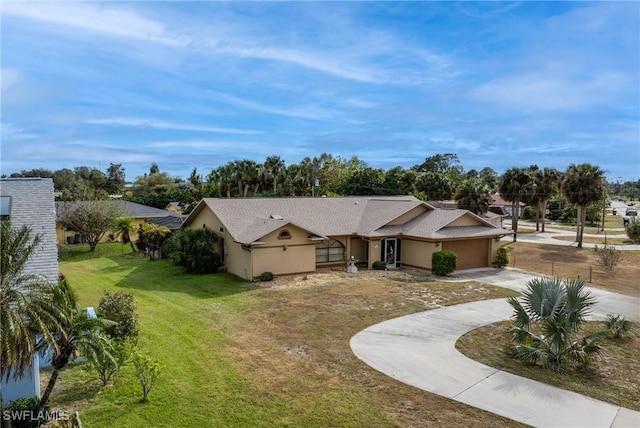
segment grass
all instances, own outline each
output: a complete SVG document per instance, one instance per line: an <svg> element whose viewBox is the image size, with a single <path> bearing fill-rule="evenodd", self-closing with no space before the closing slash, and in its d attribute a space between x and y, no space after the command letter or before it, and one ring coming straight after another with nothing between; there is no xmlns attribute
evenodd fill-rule
<svg viewBox="0 0 640 428"><path fill-rule="evenodd" d="M573 368L559 373L552 369L546 369L517 361L506 354L504 350L510 339L511 322L505 321L476 329L460 338L456 344L457 349L470 358L495 368L521 376L533 379L617 405L640 411L640 340L636 333L627 339L604 339L602 345L605 349L604 357L591 364L585 371ZM587 324L580 336L606 329L601 322L592 322Z"/></svg>
<svg viewBox="0 0 640 428"><path fill-rule="evenodd" d="M533 243L516 242L508 244L511 266L533 272L565 278L579 276L588 282L588 286L594 286L616 292L633 296L640 297L640 251L623 251L620 262L610 273L599 265L598 257L593 249L549 245Z"/></svg>
<svg viewBox="0 0 640 428"><path fill-rule="evenodd" d="M82 253L80 245L69 248L60 268L77 291L81 305L96 306L104 290L132 292L136 299L140 321L140 346L159 359L167 367L146 402L140 402L141 392L130 366L126 365L110 386L100 387L96 374L85 365L75 365L62 372L52 398L52 406L80 410L84 424L91 427L260 426L354 426L381 427L434 425L454 427L483 426L520 426L516 422L406 385L373 370L355 357L349 347L349 339L363 328L387 319L441 306L513 295L513 291L474 283L450 283L430 282L423 278L391 272L362 272L357 276L330 272L268 284L269 289L226 275L188 275L166 261L150 261L128 251L119 244L99 245L97 254ZM42 382L49 380L44 372Z"/></svg>

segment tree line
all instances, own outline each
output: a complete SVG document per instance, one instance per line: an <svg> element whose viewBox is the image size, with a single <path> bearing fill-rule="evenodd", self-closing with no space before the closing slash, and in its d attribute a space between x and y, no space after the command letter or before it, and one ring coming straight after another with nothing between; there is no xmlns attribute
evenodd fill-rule
<svg viewBox="0 0 640 428"><path fill-rule="evenodd" d="M58 200L95 200L117 195L123 199L163 209L171 202L178 202L186 214L204 197L264 197L382 195L411 195L423 200L439 201L454 199L459 207L479 214L488 210L492 194L499 192L503 198L514 205L513 230L517 233L518 216L515 207L524 202L530 207L528 212L544 230L544 218L550 207L563 207L561 217L569 220L576 219L579 226L576 239L580 244L584 222L597 220L607 195L636 199L640 197L640 181L620 183L607 183L602 169L591 164L571 165L564 171L535 165L510 168L501 175L491 168L465 170L456 154L446 153L426 157L423 162L406 169L398 166L385 170L371 167L355 155L349 158L323 153L289 165L279 156L268 156L262 163L247 159L230 161L203 175L195 167L187 179L172 176L162 171L156 163L152 163L148 172L127 183L123 165L111 163L105 172L84 166L53 171L38 169L11 174L10 177L49 177L53 179Z"/></svg>

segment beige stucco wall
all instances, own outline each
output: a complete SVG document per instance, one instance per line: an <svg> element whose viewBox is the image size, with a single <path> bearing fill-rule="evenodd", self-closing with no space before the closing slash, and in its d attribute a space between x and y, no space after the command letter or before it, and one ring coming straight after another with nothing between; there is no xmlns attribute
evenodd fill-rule
<svg viewBox="0 0 640 428"><path fill-rule="evenodd" d="M467 215L463 215L447 225L447 227L456 226L469 226L480 225L484 224L479 220L475 218L471 215L465 214Z"/></svg>
<svg viewBox="0 0 640 428"><path fill-rule="evenodd" d="M265 247L256 247L252 248L251 254L253 261L253 278L259 277L263 273L269 271L276 275L315 272L315 244L311 243L304 245L295 245L287 246L286 252L283 246Z"/></svg>
<svg viewBox="0 0 640 428"><path fill-rule="evenodd" d="M439 251L441 247L436 247L435 243L408 239L404 238L401 242L401 263L403 266L412 267L423 269L431 269L432 265L431 264L433 252Z"/></svg>
<svg viewBox="0 0 640 428"><path fill-rule="evenodd" d="M381 239L370 239L369 244L369 253L367 258L368 262L368 268L372 268L373 262L381 260L381 249L383 244Z"/></svg>
<svg viewBox="0 0 640 428"><path fill-rule="evenodd" d="M67 244L67 237L75 238L76 232L66 230L61 222L56 222L56 237L58 244L62 245ZM139 227L142 223L146 223L146 219L134 219L133 223L135 227L136 232L131 234L131 240L135 242L138 238L137 231ZM100 242L101 243L109 242L109 235L115 232L111 231L107 231L104 235ZM116 241L121 242L121 238L116 236Z"/></svg>
<svg viewBox="0 0 640 428"><path fill-rule="evenodd" d="M349 247L347 251L348 258L352 256L356 259L362 261L367 260L366 247L366 242L359 237L349 237Z"/></svg>

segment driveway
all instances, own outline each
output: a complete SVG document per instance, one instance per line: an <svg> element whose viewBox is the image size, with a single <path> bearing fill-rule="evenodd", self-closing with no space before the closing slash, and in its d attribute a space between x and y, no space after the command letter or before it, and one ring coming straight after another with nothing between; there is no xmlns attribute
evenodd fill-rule
<svg viewBox="0 0 640 428"><path fill-rule="evenodd" d="M371 367L400 381L422 389L532 426L543 427L640 427L640 413L498 370L469 359L455 349L455 343L460 336L478 327L511 318L512 310L504 298L475 302L432 310L390 320L370 327L355 335L350 342L354 354ZM516 269L475 269L456 273L457 281L472 280L521 290L532 276ZM632 319L639 320L640 299L589 288L599 301L593 316L600 317L610 312L621 313Z"/></svg>

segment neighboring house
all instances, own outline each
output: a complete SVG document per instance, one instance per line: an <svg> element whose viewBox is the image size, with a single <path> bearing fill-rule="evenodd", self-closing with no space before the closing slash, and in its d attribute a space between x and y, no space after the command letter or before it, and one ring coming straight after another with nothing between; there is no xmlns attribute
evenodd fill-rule
<svg viewBox="0 0 640 428"><path fill-rule="evenodd" d="M56 245L54 190L52 178L2 178L0 182L1 210L2 220L10 220L13 227L30 226L33 235L42 234L42 243L40 248L27 263L24 273L43 275L53 282L57 282L58 278L57 244ZM31 371L20 380L15 382L11 380L7 383L3 381L1 385L3 398L7 402L23 397L40 396L39 360L36 354Z"/></svg>
<svg viewBox="0 0 640 428"><path fill-rule="evenodd" d="M173 212L123 200L114 200L113 203L121 206L122 217L132 217L134 220L134 224L137 230L140 224L148 222L157 222L161 220L175 225L177 221L180 225L185 217ZM58 244L77 243L81 242L81 237L77 235L75 231L67 230L63 225L59 217L56 220L56 230L57 240ZM56 203L56 209L59 214L64 209L79 204L83 204L83 201L72 201L66 202L60 201ZM101 242L108 242L110 232L107 232ZM137 234L132 234L131 239L135 241L137 238Z"/></svg>
<svg viewBox="0 0 640 428"><path fill-rule="evenodd" d="M170 211L174 213L181 214L183 213L183 207L182 207L180 202L175 201L171 201L165 208L165 210Z"/></svg>
<svg viewBox="0 0 640 428"><path fill-rule="evenodd" d="M505 217L511 218L513 214L513 206L512 202L508 202L501 197L499 193L494 193L496 194L491 195L491 210L495 212L499 209L504 210L506 213ZM521 202L517 205L518 213L518 217L521 217L526 203Z"/></svg>
<svg viewBox="0 0 640 428"><path fill-rule="evenodd" d="M502 217L507 214L500 207L496 207L490 206L489 211L486 212L479 215L482 218L488 221L494 225L498 227L502 227ZM448 200L444 201L427 201L425 202L435 208L448 209L457 209L457 202L453 200Z"/></svg>
<svg viewBox="0 0 640 428"><path fill-rule="evenodd" d="M202 200L185 221L183 227L199 228L206 227L216 232L222 239L217 249L228 272L252 280L268 270L276 275L313 272L319 267L345 264L351 256L370 267L375 261L384 260L388 268L406 267L430 270L433 251L449 250L458 254L458 269L491 266L500 238L511 233L466 210L436 208L411 196L373 197L313 198L207 198Z"/></svg>

